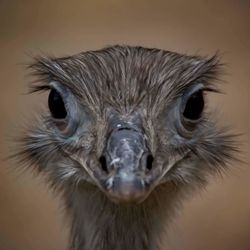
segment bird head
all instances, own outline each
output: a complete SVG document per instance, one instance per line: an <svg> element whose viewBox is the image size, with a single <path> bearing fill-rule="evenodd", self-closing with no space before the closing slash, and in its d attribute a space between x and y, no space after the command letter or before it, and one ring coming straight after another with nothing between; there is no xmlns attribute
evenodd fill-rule
<svg viewBox="0 0 250 250"><path fill-rule="evenodd" d="M22 142L23 147L22 154L24 158L38 167L39 171L48 173L53 184L65 187L76 186L86 182L97 187L112 201L118 203L141 203L159 186L171 182L177 186L184 185L197 185L204 182L208 174L220 172L232 156L233 149L231 136L217 127L212 114L207 110L206 92L217 91L216 82L220 66L217 56L206 58L195 56L189 56L167 51L137 47L115 46L96 51L84 52L76 55L62 58L37 57L31 67L37 80L31 86L31 92L48 90L48 110L41 114L38 123L30 127Z"/></svg>

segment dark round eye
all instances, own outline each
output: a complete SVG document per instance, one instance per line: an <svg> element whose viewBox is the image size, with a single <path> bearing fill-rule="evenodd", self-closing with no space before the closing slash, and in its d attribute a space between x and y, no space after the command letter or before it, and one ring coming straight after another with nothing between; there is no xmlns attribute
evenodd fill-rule
<svg viewBox="0 0 250 250"><path fill-rule="evenodd" d="M196 120L200 118L204 107L204 104L203 93L201 89L190 96L186 103L186 105L183 114L184 117L191 120Z"/></svg>
<svg viewBox="0 0 250 250"><path fill-rule="evenodd" d="M56 89L51 89L48 99L48 105L52 116L57 119L64 119L67 115L67 111L66 111L64 103L62 98L58 91L54 90Z"/></svg>

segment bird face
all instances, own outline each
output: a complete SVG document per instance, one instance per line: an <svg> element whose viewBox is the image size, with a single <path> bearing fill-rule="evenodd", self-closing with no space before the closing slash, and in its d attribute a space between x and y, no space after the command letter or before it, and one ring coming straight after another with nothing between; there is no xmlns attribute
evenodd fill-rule
<svg viewBox="0 0 250 250"><path fill-rule="evenodd" d="M216 57L206 59L199 57L191 57L160 50L137 47L123 47L117 46L98 51L82 53L71 57L55 59L49 58L40 58L31 66L40 81L32 85L32 91L49 90L48 103L48 112L43 114L38 124L31 128L23 140L23 150L21 154L31 162L37 164L41 171L47 172L53 184L65 186L78 185L88 182L96 186L112 201L118 203L139 203L144 201L154 189L167 182L173 182L176 186L191 185L205 182L207 173L218 172L225 163L231 156L232 147L230 136L223 131L218 129L206 110L206 102L204 93L215 90L214 83L218 69L218 62Z"/></svg>

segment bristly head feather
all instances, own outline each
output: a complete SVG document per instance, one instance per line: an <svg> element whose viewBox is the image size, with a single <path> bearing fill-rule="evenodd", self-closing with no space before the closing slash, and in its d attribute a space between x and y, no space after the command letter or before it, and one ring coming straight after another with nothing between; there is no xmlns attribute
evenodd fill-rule
<svg viewBox="0 0 250 250"><path fill-rule="evenodd" d="M197 56L187 56L172 52L155 49L147 49L140 47L118 46L114 46L102 50L85 52L69 57L57 58L39 57L35 58L35 62L29 66L36 77L36 81L31 86L31 92L45 90L49 88L48 83L52 81L57 81L66 86L77 96L85 101L91 109L102 114L102 108L109 105L120 112L132 112L139 104L144 103L150 113L154 114L164 105L180 95L189 86L198 82L204 84L207 90L216 91L218 90L214 83L222 67L217 54L210 58L205 58Z"/></svg>

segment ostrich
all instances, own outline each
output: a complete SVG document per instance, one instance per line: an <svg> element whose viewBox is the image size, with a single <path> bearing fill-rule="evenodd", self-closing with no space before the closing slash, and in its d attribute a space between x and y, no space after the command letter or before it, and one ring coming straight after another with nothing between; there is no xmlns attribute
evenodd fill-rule
<svg viewBox="0 0 250 250"><path fill-rule="evenodd" d="M30 92L49 91L48 100L48 110L41 114L36 123L31 124L21 139L20 150L18 154L20 161L44 173L52 187L63 196L67 213L71 219L70 250L153 250L160 249L160 241L162 233L173 217L175 212L190 192L205 185L209 175L220 172L225 169L231 159L234 151L233 136L224 129L219 127L206 107L205 93L218 90L216 84L221 66L217 56L206 58L198 56L190 56L162 50L127 46L112 46L101 50L84 52L72 56L60 58L48 57L37 57L30 67L36 80L30 85Z"/></svg>

